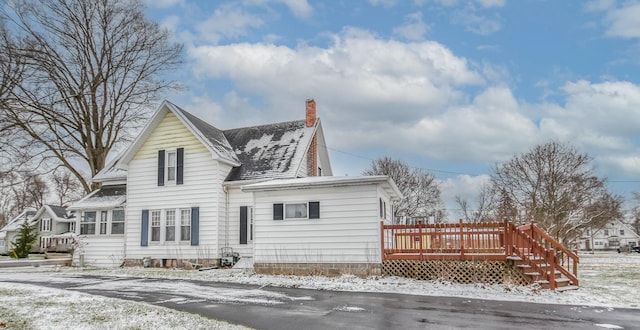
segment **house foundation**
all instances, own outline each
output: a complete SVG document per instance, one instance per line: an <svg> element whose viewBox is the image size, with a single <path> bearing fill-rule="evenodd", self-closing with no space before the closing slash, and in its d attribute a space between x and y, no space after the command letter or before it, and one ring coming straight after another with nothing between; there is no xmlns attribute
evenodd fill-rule
<svg viewBox="0 0 640 330"><path fill-rule="evenodd" d="M126 267L138 267L163 268L197 269L203 267L212 267L220 265L220 258L202 259L181 259L159 258L143 258L139 259L125 259L123 266Z"/></svg>
<svg viewBox="0 0 640 330"><path fill-rule="evenodd" d="M372 275L382 275L382 265L374 263L254 263L254 271L259 274L280 275L294 275L298 276L319 275L333 277L347 274L365 278Z"/></svg>

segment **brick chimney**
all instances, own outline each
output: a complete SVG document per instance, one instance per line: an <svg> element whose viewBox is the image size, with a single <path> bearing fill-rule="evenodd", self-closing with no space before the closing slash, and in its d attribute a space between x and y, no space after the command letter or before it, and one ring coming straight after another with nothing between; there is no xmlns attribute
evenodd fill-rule
<svg viewBox="0 0 640 330"><path fill-rule="evenodd" d="M315 125L316 119L316 104L314 99L307 99L306 102L306 127L311 127Z"/></svg>
<svg viewBox="0 0 640 330"><path fill-rule="evenodd" d="M311 143L307 152L307 176L317 176L318 174L317 143L317 137L314 135L311 141ZM306 99L306 127L314 127L316 120L316 105L315 100L311 99Z"/></svg>

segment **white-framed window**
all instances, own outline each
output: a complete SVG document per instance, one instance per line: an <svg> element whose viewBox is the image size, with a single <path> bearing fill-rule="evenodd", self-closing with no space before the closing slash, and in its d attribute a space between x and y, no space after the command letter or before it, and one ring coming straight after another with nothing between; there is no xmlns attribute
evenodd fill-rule
<svg viewBox="0 0 640 330"><path fill-rule="evenodd" d="M621 236L624 236L625 235L625 231L621 229L620 231L619 231Z"/></svg>
<svg viewBox="0 0 640 330"><path fill-rule="evenodd" d="M159 242L161 239L161 211L157 210L152 210L154 211L150 211L151 223L151 241L154 242Z"/></svg>
<svg viewBox="0 0 640 330"><path fill-rule="evenodd" d="M191 237L191 209L180 209L180 240L183 241L190 241Z"/></svg>
<svg viewBox="0 0 640 330"><path fill-rule="evenodd" d="M52 219L48 218L44 218L42 219L41 220L41 226L40 231L45 232L51 231L52 221Z"/></svg>
<svg viewBox="0 0 640 330"><path fill-rule="evenodd" d="M111 234L114 235L119 235L124 234L125 218L125 211L122 209L112 210L111 227Z"/></svg>
<svg viewBox="0 0 640 330"><path fill-rule="evenodd" d="M604 230L604 235L607 236L609 236L609 230L607 229Z"/></svg>
<svg viewBox="0 0 640 330"><path fill-rule="evenodd" d="M101 211L100 224L100 235L105 235L107 234L108 216L108 211Z"/></svg>
<svg viewBox="0 0 640 330"><path fill-rule="evenodd" d="M165 241L175 241L176 237L175 235L176 231L175 210L166 210L165 213Z"/></svg>
<svg viewBox="0 0 640 330"><path fill-rule="evenodd" d="M173 151L167 151L166 173L167 177L167 182L175 182L176 178L177 158L177 154L175 150Z"/></svg>
<svg viewBox="0 0 640 330"><path fill-rule="evenodd" d="M70 222L69 225L69 232L75 233L76 231L76 222Z"/></svg>
<svg viewBox="0 0 640 330"><path fill-rule="evenodd" d="M285 219L304 219L308 218L307 207L307 203L296 203L294 204L285 204Z"/></svg>
<svg viewBox="0 0 640 330"><path fill-rule="evenodd" d="M96 211L85 211L82 218L81 223L80 234L83 235L95 235L96 223Z"/></svg>
<svg viewBox="0 0 640 330"><path fill-rule="evenodd" d="M249 206L248 209L248 233L248 237L249 241L253 241L253 232L254 224L253 207Z"/></svg>
<svg viewBox="0 0 640 330"><path fill-rule="evenodd" d="M320 202L316 201L309 201L311 202L295 203L279 203L273 204L273 220L291 220L314 219L320 219Z"/></svg>

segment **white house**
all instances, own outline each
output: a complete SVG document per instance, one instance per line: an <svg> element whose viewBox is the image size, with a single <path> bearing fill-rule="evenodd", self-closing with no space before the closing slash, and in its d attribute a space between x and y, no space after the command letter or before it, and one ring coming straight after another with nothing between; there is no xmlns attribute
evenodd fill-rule
<svg viewBox="0 0 640 330"><path fill-rule="evenodd" d="M84 246L81 252L86 263L99 266L138 265L147 260L154 266L172 266L186 263L217 264L222 256L231 251L245 261L256 257L261 263L270 264L280 256L283 263L304 263L301 257L281 257L300 247L292 237L332 235L334 239L321 240L306 249L324 245L313 253L317 258L305 259L315 267L320 263L380 263L380 250L376 252L380 222L393 212L387 209L400 194L394 183L386 177L333 178L321 122L316 116L315 100L306 100L306 119L295 121L226 130L220 130L166 100L127 150L98 174L94 180L102 183L102 188L70 207L79 219L79 233ZM340 253L354 248L353 238L361 241L353 253ZM282 221L274 220L273 210L281 213ZM280 229L280 235L269 234ZM335 249L340 243L345 243L341 249Z"/></svg>
<svg viewBox="0 0 640 330"><path fill-rule="evenodd" d="M619 220L613 220L600 229L586 229L581 236L579 243L579 249L591 251L592 250L615 250L621 247L630 246L640 246L640 237L631 226L628 225Z"/></svg>
<svg viewBox="0 0 640 330"><path fill-rule="evenodd" d="M9 221L4 227L0 229L0 254L7 254L11 249L11 242L15 241L15 239L19 232L21 227L25 221L29 221L31 224L31 221L36 212L35 209L28 208L20 214L14 218Z"/></svg>
<svg viewBox="0 0 640 330"><path fill-rule="evenodd" d="M53 205L44 205L35 213L31 221L36 227L38 234L38 240L37 247L33 248L39 252L67 252L72 248L73 238L75 235L76 220L67 216L66 208Z"/></svg>

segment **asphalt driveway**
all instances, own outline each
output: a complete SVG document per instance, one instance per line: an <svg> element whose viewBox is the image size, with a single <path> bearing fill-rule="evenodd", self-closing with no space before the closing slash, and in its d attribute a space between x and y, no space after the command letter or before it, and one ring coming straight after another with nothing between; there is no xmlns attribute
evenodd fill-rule
<svg viewBox="0 0 640 330"><path fill-rule="evenodd" d="M17 282L82 292L97 295L148 303L260 329L490 329L640 329L640 311L636 309L618 309L598 307L511 302L449 297L442 297L381 293L342 292L269 287L190 280L160 279L79 275L64 275L64 280L55 281L35 278Z"/></svg>

